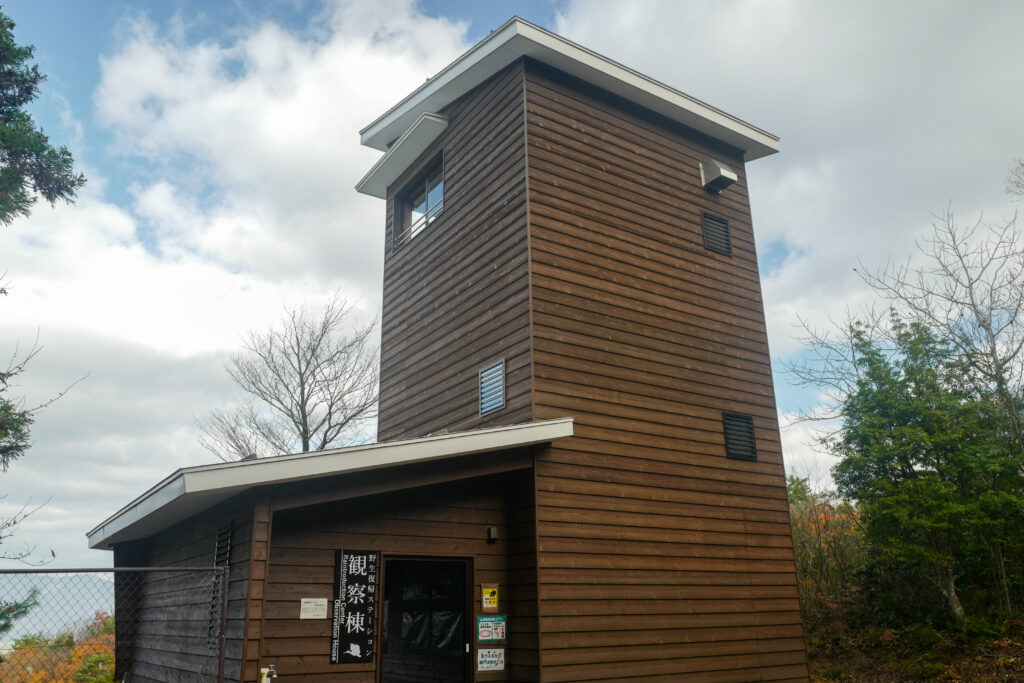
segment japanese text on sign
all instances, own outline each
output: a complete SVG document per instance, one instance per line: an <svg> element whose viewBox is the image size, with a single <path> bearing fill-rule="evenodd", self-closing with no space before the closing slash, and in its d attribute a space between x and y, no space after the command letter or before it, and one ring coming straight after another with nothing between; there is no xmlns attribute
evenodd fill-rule
<svg viewBox="0 0 1024 683"><path fill-rule="evenodd" d="M499 641L506 640L506 632L507 624L505 616L479 616L477 619L477 641Z"/></svg>
<svg viewBox="0 0 1024 683"><path fill-rule="evenodd" d="M331 664L373 661L374 651L378 557L377 551L355 550L340 550L335 552L335 566L330 660Z"/></svg>
<svg viewBox="0 0 1024 683"><path fill-rule="evenodd" d="M504 671L504 661L505 649L477 649L477 671Z"/></svg>
<svg viewBox="0 0 1024 683"><path fill-rule="evenodd" d="M498 610L499 602L498 584L489 583L481 584L481 597L482 611L487 612L495 612Z"/></svg>
<svg viewBox="0 0 1024 683"><path fill-rule="evenodd" d="M300 619L326 619L328 615L328 600L325 598L302 598L300 602Z"/></svg>

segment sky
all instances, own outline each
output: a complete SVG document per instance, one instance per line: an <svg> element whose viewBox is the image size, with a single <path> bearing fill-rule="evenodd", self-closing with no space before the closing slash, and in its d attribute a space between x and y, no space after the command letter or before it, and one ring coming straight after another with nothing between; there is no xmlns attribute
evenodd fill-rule
<svg viewBox="0 0 1024 683"><path fill-rule="evenodd" d="M74 205L38 205L31 216L0 230L0 265L11 294L0 300L0 355L42 347L13 391L35 406L79 380L65 396L37 415L31 451L0 477L0 517L42 505L3 548L35 545L38 559L55 554L50 566L110 566L111 553L87 550L85 533L175 469L212 461L198 443L193 419L238 397L223 365L248 330L264 329L279 318L285 306L320 304L337 291L368 321L380 310L384 204L352 189L380 153L360 146L357 131L510 17L516 14L780 136L782 153L751 163L747 170L781 422L816 403L815 392L791 386L778 364L800 352L798 316L819 327L872 300L853 268L908 258L939 212L949 207L965 222L1006 217L1014 207L1002 189L1007 170L1024 154L1023 2L747 0L724 2L643 1L415 2L411 0L254 2L17 0L2 8L16 23L16 40L36 46L36 60L49 78L31 112L55 144L69 146L89 182ZM831 460L814 449L807 427L798 425L782 431L789 471L826 479Z"/></svg>

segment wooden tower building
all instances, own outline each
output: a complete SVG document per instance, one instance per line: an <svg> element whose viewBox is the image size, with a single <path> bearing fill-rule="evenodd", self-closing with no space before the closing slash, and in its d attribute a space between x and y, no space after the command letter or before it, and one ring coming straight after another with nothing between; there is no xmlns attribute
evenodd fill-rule
<svg viewBox="0 0 1024 683"><path fill-rule="evenodd" d="M218 527L232 529L225 680L256 682L271 664L280 681L807 681L781 450L744 164L777 151L777 137L529 23L514 18L362 130L362 142L384 153L357 188L387 202L378 444L178 471L92 531L91 546L113 548L118 565L201 564L210 560ZM173 680L182 665L157 638L139 637L119 667L132 681ZM375 577L363 602L345 603L345 589L360 583L368 565ZM366 628L348 640L337 608L357 616Z"/></svg>

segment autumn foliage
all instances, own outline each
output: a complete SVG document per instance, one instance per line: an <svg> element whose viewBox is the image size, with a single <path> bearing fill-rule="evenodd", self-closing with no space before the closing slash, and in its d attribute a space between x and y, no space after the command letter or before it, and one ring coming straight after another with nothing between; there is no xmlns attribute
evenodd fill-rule
<svg viewBox="0 0 1024 683"><path fill-rule="evenodd" d="M27 635L15 641L13 650L0 663L0 679L6 683L114 683L114 617L102 611L96 613L90 622L76 633L65 633L50 637L39 634Z"/></svg>

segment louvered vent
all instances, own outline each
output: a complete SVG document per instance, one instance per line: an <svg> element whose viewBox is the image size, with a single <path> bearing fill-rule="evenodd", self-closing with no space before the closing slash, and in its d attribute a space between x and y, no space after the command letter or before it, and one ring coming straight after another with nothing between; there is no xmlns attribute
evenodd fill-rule
<svg viewBox="0 0 1024 683"><path fill-rule="evenodd" d="M505 406L505 364L503 360L495 364L481 370L479 376L480 416L499 410Z"/></svg>
<svg viewBox="0 0 1024 683"><path fill-rule="evenodd" d="M222 628L224 611L223 601L225 597L226 583L226 574L215 573L210 576L212 583L208 619L208 635L207 644L211 647L218 646L223 635ZM230 563L230 553L232 534L232 526L230 522L218 527L217 531L214 560L214 565L218 567L228 567Z"/></svg>
<svg viewBox="0 0 1024 683"><path fill-rule="evenodd" d="M729 224L727 219L705 212L702 215L702 223L704 244L705 248L711 251L731 257L731 242Z"/></svg>
<svg viewBox="0 0 1024 683"><path fill-rule="evenodd" d="M230 561L230 555L232 528L230 522L219 527L217 531L214 566L228 566Z"/></svg>
<svg viewBox="0 0 1024 683"><path fill-rule="evenodd" d="M727 413L722 414L726 452L728 458L741 460L756 461L757 457L753 422L751 417L746 415Z"/></svg>

